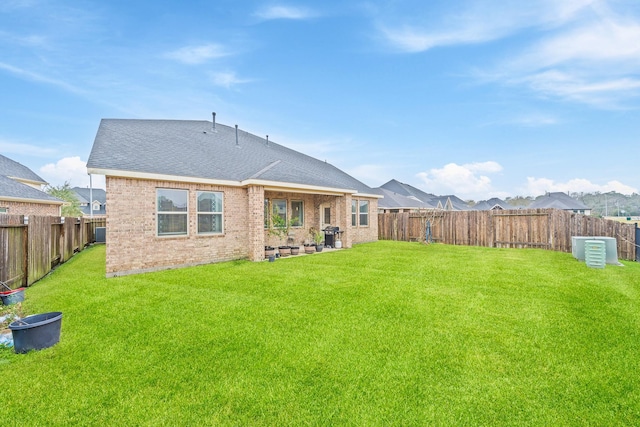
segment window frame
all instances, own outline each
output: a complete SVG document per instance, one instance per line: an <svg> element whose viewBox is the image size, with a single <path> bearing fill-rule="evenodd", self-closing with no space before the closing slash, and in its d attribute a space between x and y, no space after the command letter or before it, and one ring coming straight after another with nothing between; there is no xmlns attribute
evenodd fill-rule
<svg viewBox="0 0 640 427"><path fill-rule="evenodd" d="M358 225L361 227L368 227L369 225L369 200L359 200L358 207ZM366 212L362 213L362 208L365 207L366 205ZM364 224L363 223L362 218L363 220L363 216L366 220Z"/></svg>
<svg viewBox="0 0 640 427"><path fill-rule="evenodd" d="M165 238L188 236L189 234L189 190L185 189L167 188L156 188L156 236ZM185 201L186 199L186 206L184 211L161 211L159 201L160 193L164 191L179 192L186 194ZM185 217L185 232L160 232L161 221L160 219L161 215L173 215L177 216L180 215Z"/></svg>
<svg viewBox="0 0 640 427"><path fill-rule="evenodd" d="M353 227L357 227L358 223L357 224L358 214L358 210L357 212L358 206L358 200L356 199L352 199L351 204L351 224Z"/></svg>
<svg viewBox="0 0 640 427"><path fill-rule="evenodd" d="M224 210L224 192L220 191L200 190L196 190L196 227L197 235L205 236L208 235L220 235L224 234L225 229ZM215 194L220 200L220 211L200 211L199 199L202 194ZM221 224L220 227L220 231L212 231L200 232L200 217L205 215L212 217L219 216Z"/></svg>
<svg viewBox="0 0 640 427"><path fill-rule="evenodd" d="M271 220L273 215L277 215L284 219L284 225L287 221L288 207L287 199L273 199L271 202L271 212L269 220L271 224L272 222ZM284 207L284 213L278 212L280 207Z"/></svg>
<svg viewBox="0 0 640 427"><path fill-rule="evenodd" d="M290 202L291 208L290 215L292 216L290 220L291 220L291 227L298 228L300 228L304 226L304 201L302 200L291 200ZM300 207L299 208L300 215L297 222L293 223L293 214L295 210L294 207L294 203L298 203Z"/></svg>

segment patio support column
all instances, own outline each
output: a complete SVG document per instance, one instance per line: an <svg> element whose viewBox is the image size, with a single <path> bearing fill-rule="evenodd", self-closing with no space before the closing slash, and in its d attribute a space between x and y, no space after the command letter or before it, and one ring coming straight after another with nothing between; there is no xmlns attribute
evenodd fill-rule
<svg viewBox="0 0 640 427"><path fill-rule="evenodd" d="M262 261L264 257L264 186L250 186L247 188L248 202L248 222L249 258L252 261Z"/></svg>
<svg viewBox="0 0 640 427"><path fill-rule="evenodd" d="M340 199L344 202L344 206L343 213L341 219L344 225L344 229L341 225L341 230L346 231L341 235L342 244L344 248L352 248L352 237L353 229L351 225L351 212L352 194L344 194L346 195Z"/></svg>

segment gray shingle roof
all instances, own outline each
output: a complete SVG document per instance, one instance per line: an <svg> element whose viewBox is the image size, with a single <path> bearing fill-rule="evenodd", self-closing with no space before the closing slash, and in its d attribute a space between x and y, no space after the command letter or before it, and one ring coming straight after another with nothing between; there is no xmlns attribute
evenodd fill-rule
<svg viewBox="0 0 640 427"><path fill-rule="evenodd" d="M491 210L497 207L506 210L511 210L516 208L504 201L498 198L490 198L492 199L480 201L470 209L475 210Z"/></svg>
<svg viewBox="0 0 640 427"><path fill-rule="evenodd" d="M44 180L30 169L23 165L0 154L0 175L11 177L23 180L31 181L36 183L47 184Z"/></svg>
<svg viewBox="0 0 640 427"><path fill-rule="evenodd" d="M98 188L93 188L93 189L78 187L71 188L77 195L81 203L89 203L91 196L93 201L97 200L102 204L106 204L106 191L102 189Z"/></svg>
<svg viewBox="0 0 640 427"><path fill-rule="evenodd" d="M26 199L40 201L47 201L56 204L60 204L64 203L63 201L42 191L36 189L28 185L24 184L2 175L0 175L0 198L21 199Z"/></svg>
<svg viewBox="0 0 640 427"><path fill-rule="evenodd" d="M394 192L385 188L380 187L373 190L377 193L384 196L384 198L378 201L378 207L386 209L436 209L435 205L423 202L411 196L405 196Z"/></svg>
<svg viewBox="0 0 640 427"><path fill-rule="evenodd" d="M216 132L212 132L212 121L159 120L103 119L100 124L87 165L89 169L144 173L239 182L251 179L341 189L355 190L360 193L374 194L371 188L330 164L290 149L242 130L238 130L238 140L236 145L236 128L216 123Z"/></svg>
<svg viewBox="0 0 640 427"><path fill-rule="evenodd" d="M552 192L538 198L527 207L532 209L545 208L554 208L564 210L587 210L591 209L583 203L571 197L567 194L562 192Z"/></svg>
<svg viewBox="0 0 640 427"><path fill-rule="evenodd" d="M432 194L427 193L417 188L405 183L392 179L380 187L391 191L395 193L409 197L412 196L423 202L433 204L434 206L438 203L431 203L432 198L433 199L437 197Z"/></svg>

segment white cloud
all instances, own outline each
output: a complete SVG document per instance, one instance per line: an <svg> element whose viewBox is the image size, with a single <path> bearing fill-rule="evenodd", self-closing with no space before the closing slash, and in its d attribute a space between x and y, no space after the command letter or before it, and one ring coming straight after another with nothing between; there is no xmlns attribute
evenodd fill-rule
<svg viewBox="0 0 640 427"><path fill-rule="evenodd" d="M418 173L417 177L421 179L429 192L436 194L454 194L460 197L465 198L483 199L491 197L496 194L491 184L491 179L486 175L498 173L502 171L502 166L496 162L491 161L459 165L455 163L450 163L440 168L435 168L425 172Z"/></svg>
<svg viewBox="0 0 640 427"><path fill-rule="evenodd" d="M4 70L24 80L37 82L55 86L71 93L78 94L85 94L85 91L61 80L27 70L4 63L0 62L0 70Z"/></svg>
<svg viewBox="0 0 640 427"><path fill-rule="evenodd" d="M248 83L254 80L249 79L242 79L238 77L234 72L219 72L218 73L214 73L211 77L214 84L220 86L227 88L240 84Z"/></svg>
<svg viewBox="0 0 640 427"><path fill-rule="evenodd" d="M287 19L294 20L299 20L308 19L314 17L315 13L308 9L290 6L278 5L274 5L258 11L253 15L263 20Z"/></svg>
<svg viewBox="0 0 640 427"><path fill-rule="evenodd" d="M22 143L18 143L10 141L0 139L0 153L11 153L30 156L37 157L50 157L56 153L55 149Z"/></svg>
<svg viewBox="0 0 640 427"><path fill-rule="evenodd" d="M198 46L187 46L165 54L165 58L173 59L186 64L193 65L200 64L212 59L215 59L230 55L230 54L222 45L212 43Z"/></svg>
<svg viewBox="0 0 640 427"><path fill-rule="evenodd" d="M527 177L527 184L523 190L525 194L536 196L544 194L547 192L583 193L590 193L599 192L604 193L614 191L620 193L629 195L638 192L638 189L624 184L616 180L610 181L603 185L593 183L589 180L580 178L572 179L566 182L556 182L547 178L543 178Z"/></svg>
<svg viewBox="0 0 640 427"><path fill-rule="evenodd" d="M545 0L529 2L503 0L498 2L489 0L469 2L467 8L460 11L460 4L454 4L456 9L442 15L439 22L431 22L426 14L413 14L410 18L402 11L402 23L387 23L394 20L395 14L386 10L378 20L385 22L378 25L379 31L388 44L402 52L422 52L440 46L483 43L499 39L532 27L544 27L560 25L573 19L585 9L601 0L581 0L567 1Z"/></svg>
<svg viewBox="0 0 640 427"><path fill-rule="evenodd" d="M68 181L71 187L89 187L90 181L86 166L86 162L82 161L78 156L62 158L55 163L48 163L39 169L40 175L51 185L58 186L63 184ZM101 175L92 175L92 184L94 188L106 188L105 183L105 177Z"/></svg>

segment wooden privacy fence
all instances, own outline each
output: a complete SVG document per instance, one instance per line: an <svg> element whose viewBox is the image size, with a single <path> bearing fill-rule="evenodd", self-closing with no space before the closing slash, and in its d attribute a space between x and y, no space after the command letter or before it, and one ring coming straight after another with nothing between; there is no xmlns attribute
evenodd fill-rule
<svg viewBox="0 0 640 427"><path fill-rule="evenodd" d="M107 224L105 218L67 218L43 216L29 216L26 221L24 216L16 215L0 215L0 280L6 283L13 288L30 285L46 275L53 267L68 260L77 252L82 250L87 244L95 242L96 227L103 227Z"/></svg>
<svg viewBox="0 0 640 427"><path fill-rule="evenodd" d="M571 253L571 236L600 236L615 237L617 241L618 258L626 260L636 260L635 224L628 224L555 209L530 209L526 210L464 211L439 211L424 213L384 213L378 215L379 240L425 241L428 228L433 241L447 244L510 248L538 248Z"/></svg>

